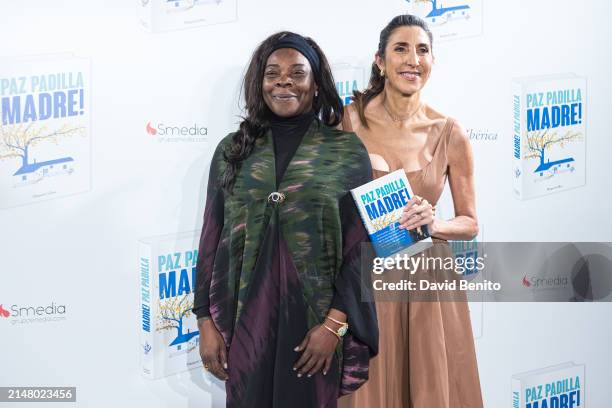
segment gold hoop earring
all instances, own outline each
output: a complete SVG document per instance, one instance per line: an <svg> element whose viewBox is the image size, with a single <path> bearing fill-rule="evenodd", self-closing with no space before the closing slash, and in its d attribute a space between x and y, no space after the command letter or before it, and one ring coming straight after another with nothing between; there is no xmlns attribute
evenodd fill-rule
<svg viewBox="0 0 612 408"><path fill-rule="evenodd" d="M380 71L380 76L383 77L384 77L384 68L381 68Z"/></svg>

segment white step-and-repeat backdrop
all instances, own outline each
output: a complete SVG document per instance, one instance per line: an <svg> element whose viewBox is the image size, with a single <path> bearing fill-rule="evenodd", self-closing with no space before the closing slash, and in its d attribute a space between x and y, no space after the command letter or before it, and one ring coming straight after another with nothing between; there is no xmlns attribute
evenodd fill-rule
<svg viewBox="0 0 612 408"><path fill-rule="evenodd" d="M184 302L164 303L155 297L176 297L190 294L195 243L201 226L210 158L218 141L237 126L240 113L240 82L253 49L269 34L284 29L314 37L332 63L341 96L365 86L381 28L396 14L412 12L426 18L435 33L433 74L424 92L427 103L460 121L467 130L474 150L477 205L483 241L612 241L609 164L612 145L609 100L612 90L611 4L603 1L383 0L331 1L157 0L120 1L26 0L0 3L0 243L2 263L0 285L0 386L76 386L78 407L223 407L224 385L203 372L194 356L197 346L194 319ZM580 407L609 408L610 368L612 361L612 306L608 303L488 303L471 305L485 407L516 407L512 391L521 384L557 384L553 395L580 391ZM164 376L175 369L155 352L160 342L170 342L170 358L191 369ZM445 217L453 216L448 191L440 206ZM553 280L533 282L525 275L523 285L560 285ZM520 141L520 126L529 130L532 140ZM542 401L532 393L531 402Z"/></svg>

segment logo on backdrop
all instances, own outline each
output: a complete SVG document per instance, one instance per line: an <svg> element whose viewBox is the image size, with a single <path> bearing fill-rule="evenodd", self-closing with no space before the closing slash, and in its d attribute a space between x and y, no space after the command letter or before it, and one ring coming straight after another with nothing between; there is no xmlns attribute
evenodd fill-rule
<svg viewBox="0 0 612 408"><path fill-rule="evenodd" d="M487 130L489 129L479 129L469 128L465 130L470 141L477 142L496 142L498 139L498 132L492 131Z"/></svg>
<svg viewBox="0 0 612 408"><path fill-rule="evenodd" d="M525 275L522 279L522 285L527 288L534 289L540 289L563 288L567 287L570 283L568 277L560 275L556 276L546 277L529 276Z"/></svg>
<svg viewBox="0 0 612 408"><path fill-rule="evenodd" d="M147 134L155 138L160 143L176 143L181 142L185 143L196 142L203 142L207 140L208 130L206 126L203 126L197 123L191 125L177 124L168 124L164 122L155 123L150 121L144 127Z"/></svg>
<svg viewBox="0 0 612 408"><path fill-rule="evenodd" d="M363 67L352 65L348 63L339 63L332 66L333 75L335 80L337 91L342 101L345 106L351 103L351 97L353 96L353 92L357 90L363 90L365 87L365 71Z"/></svg>
<svg viewBox="0 0 612 408"><path fill-rule="evenodd" d="M0 187L5 193L0 196L0 208L20 205L50 196L57 196L86 191L90 187L89 168L89 92L88 79L89 61L83 59L67 58L53 60L33 58L29 63L19 62L3 64L0 76Z"/></svg>
<svg viewBox="0 0 612 408"><path fill-rule="evenodd" d="M65 320L66 318L67 310L66 305L51 301L50 303L33 305L29 304L24 305L18 304L14 304L7 306L0 304L0 315L2 319L7 319L13 325L35 323L42 323Z"/></svg>
<svg viewBox="0 0 612 408"><path fill-rule="evenodd" d="M8 318L10 316L10 312L8 310L4 309L2 304L0 304L0 316L6 318Z"/></svg>
<svg viewBox="0 0 612 408"><path fill-rule="evenodd" d="M528 276L524 276L522 280L522 285L525 287L531 287L532 285L530 281L527 277Z"/></svg>

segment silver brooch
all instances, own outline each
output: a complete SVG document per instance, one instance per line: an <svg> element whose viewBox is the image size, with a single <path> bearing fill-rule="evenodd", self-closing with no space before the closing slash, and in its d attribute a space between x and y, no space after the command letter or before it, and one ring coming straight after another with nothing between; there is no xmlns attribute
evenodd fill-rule
<svg viewBox="0 0 612 408"><path fill-rule="evenodd" d="M268 201L269 203L273 203L275 204L284 202L285 198L285 196L283 193L277 192L272 192L268 197Z"/></svg>

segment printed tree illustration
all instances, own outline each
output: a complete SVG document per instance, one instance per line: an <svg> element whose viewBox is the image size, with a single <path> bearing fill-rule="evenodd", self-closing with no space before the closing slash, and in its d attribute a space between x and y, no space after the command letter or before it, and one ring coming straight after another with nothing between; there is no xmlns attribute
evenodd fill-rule
<svg viewBox="0 0 612 408"><path fill-rule="evenodd" d="M467 18L469 18L469 14L464 11L470 9L470 6L466 5L459 5L455 6L445 7L441 4L438 6L438 0L412 0L416 4L425 4L430 3L432 9L426 17L431 18L434 23L437 17L450 16L454 15L457 11L463 10L461 14L462 15ZM411 0L406 0L410 2Z"/></svg>
<svg viewBox="0 0 612 408"><path fill-rule="evenodd" d="M45 126L38 125L33 122L14 125L0 125L0 160L17 158L21 158L22 163L22 167L30 165L30 149L43 142L58 144L60 138L84 134L85 127L73 127L65 125L55 130L50 130Z"/></svg>
<svg viewBox="0 0 612 408"><path fill-rule="evenodd" d="M412 3L411 2L417 5L422 4L431 4L433 9L437 8L436 7L434 0L407 0L408 3Z"/></svg>
<svg viewBox="0 0 612 408"><path fill-rule="evenodd" d="M566 143L583 138L582 137L582 133L576 132L568 131L561 136L558 131L552 131L548 129L536 131L527 132L526 143L527 148L524 157L525 159L534 158L539 159L539 166L543 166L546 162L546 150L555 145L559 145L562 149Z"/></svg>
<svg viewBox="0 0 612 408"><path fill-rule="evenodd" d="M159 302L159 308L160 312L158 317L160 325L157 330L161 331L175 328L177 331L177 336L170 344L170 346L179 345L188 341L193 337L199 334L198 331L183 333L183 318L188 318L191 314L191 310L193 306L193 302L189 300L188 294L182 296L178 296Z"/></svg>

